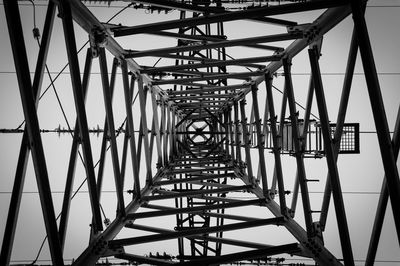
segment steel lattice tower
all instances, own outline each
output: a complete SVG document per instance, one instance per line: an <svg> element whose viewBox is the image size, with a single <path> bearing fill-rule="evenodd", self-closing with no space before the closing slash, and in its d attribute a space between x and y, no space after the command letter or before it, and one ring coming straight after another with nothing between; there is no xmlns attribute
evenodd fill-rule
<svg viewBox="0 0 400 266"><path fill-rule="evenodd" d="M30 69L18 2L5 0L4 8L25 122L23 133L2 244L0 265L10 265L28 162L32 158L52 265L67 264L64 254L71 220L72 203L76 165L82 160L88 194L86 200L91 221L89 226L82 224L81 229L91 233L89 243L77 256L72 265L94 265L103 258L114 258L131 263L157 265L219 265L243 261L267 261L276 256L313 259L318 265L356 265L343 195L338 162L339 153L359 153L358 124L345 123L357 54L359 50L364 72L384 170L383 183L369 244L366 265L374 265L386 207L390 199L397 237L400 242L400 184L398 165L400 112L397 116L394 134L390 134L364 13L366 2L361 0L280 1L167 0L126 1L133 7L151 12L179 12L179 18L141 24L132 17L131 25L103 23L89 9L91 1L65 0L48 1L40 46L32 77ZM61 24L65 49L59 52L67 55L69 66L69 88L72 92L76 118L75 126L68 129L45 130L40 124L39 100L47 70L48 56L55 23ZM326 90L320 67L324 36L350 15L353 19L354 30L348 53L343 84L335 85L342 95L336 105L337 119L333 124L328 115ZM64 186L59 221L56 215L49 164L45 157L44 136L47 132L72 133L72 141L63 152L69 154L68 162L57 162L67 166L67 172L61 178ZM85 103L91 99L93 86L103 93L104 128L91 129L92 122ZM320 206L313 203L309 188L315 179L309 173L315 157L324 164L318 180L326 185ZM324 235L329 213L335 216L342 255L334 255ZM291 69L306 62L310 70L308 87L300 92L306 101L305 107L298 105L299 88ZM112 194L115 217L103 223L104 185L110 178L107 166L112 174L114 190ZM247 21L266 28L263 35L253 34L251 27L232 36L227 33L227 25L238 25ZM136 50L128 45L148 37L160 40L156 48ZM136 248L150 244L160 248L158 255L144 256L135 252ZM77 39L84 32L89 38L85 58L79 57ZM164 254L157 242L176 245L176 254ZM98 66L99 83L92 86L91 77L95 75ZM295 170L294 175L286 170L288 157ZM99 146L100 161L96 163L93 155ZM253 241L253 233L264 235L261 241ZM162 63L150 64L148 58L162 59ZM310 12L319 12L316 18L308 19ZM101 142L94 142L92 133L96 133ZM331 200L335 209L328 212ZM295 22L293 14L303 18ZM318 116L313 118L312 110L317 110ZM308 55L297 60L300 53Z"/></svg>

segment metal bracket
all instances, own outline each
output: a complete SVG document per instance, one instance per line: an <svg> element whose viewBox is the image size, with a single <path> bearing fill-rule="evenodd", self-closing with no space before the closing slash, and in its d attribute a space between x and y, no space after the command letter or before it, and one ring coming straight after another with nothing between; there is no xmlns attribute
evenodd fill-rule
<svg viewBox="0 0 400 266"><path fill-rule="evenodd" d="M100 48L105 47L107 43L107 40L108 36L105 31L96 27L94 28L93 28L91 33L89 36L90 45L92 53L92 57L95 58L96 58L99 56L99 52Z"/></svg>
<svg viewBox="0 0 400 266"><path fill-rule="evenodd" d="M288 26L287 29L288 33L289 33L295 34L302 33L303 37L311 41L317 37L318 35L319 37L319 28L316 27L316 26L309 23L305 24L303 24L292 26Z"/></svg>

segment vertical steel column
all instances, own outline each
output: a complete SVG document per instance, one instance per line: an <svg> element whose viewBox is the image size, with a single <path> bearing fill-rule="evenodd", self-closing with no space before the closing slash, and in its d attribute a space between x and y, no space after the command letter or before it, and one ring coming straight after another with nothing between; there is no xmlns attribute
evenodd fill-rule
<svg viewBox="0 0 400 266"><path fill-rule="evenodd" d="M36 109L36 98L32 89L29 67L28 62L22 28L20 15L17 1L5 1L4 7L7 23L17 77L24 115L26 123L34 168L39 192L39 194L50 251L52 262L56 265L64 265L62 251L59 238L54 210L53 202L47 169L44 151L40 134L40 129ZM8 254L4 254L7 261Z"/></svg>
<svg viewBox="0 0 400 266"><path fill-rule="evenodd" d="M133 172L134 184L134 190L137 198L140 198L140 190L139 167L136 150L135 135L132 110L132 106L133 86L131 92L129 88L129 84L127 64L125 60L120 61L121 66L123 83L124 91L125 106L127 118L127 125L129 140L131 155L131 160ZM131 86L135 85L134 84L134 79L131 80Z"/></svg>
<svg viewBox="0 0 400 266"><path fill-rule="evenodd" d="M80 135L78 122L76 119L75 125L74 132L69 161L67 173L66 183L64 191L63 203L62 208L59 229L59 233L60 237L61 247L64 248L69 217L70 204L73 190L74 178L79 145L80 143ZM90 48L87 49L84 71L82 83L83 95L85 102L87 93L90 75L92 63L92 53Z"/></svg>
<svg viewBox="0 0 400 266"><path fill-rule="evenodd" d="M262 185L263 191L263 195L267 198L269 198L269 194L267 176L266 165L264 151L264 144L265 142L263 133L261 127L261 121L259 111L259 107L257 97L257 93L258 87L254 85L253 85L251 89L252 90L253 108L252 108L254 112L255 123L257 134L257 143L259 158L259 163L261 174Z"/></svg>
<svg viewBox="0 0 400 266"><path fill-rule="evenodd" d="M342 135L347 109L351 88L354 71L357 55L358 47L358 43L356 34L355 30L353 30L351 42L347 62L346 70L343 85L341 97L339 105L339 111L338 111L336 127L334 137L334 146L335 158L337 161L340 147L340 140ZM328 172L322 205L321 209L321 213L319 222L322 230L324 230L328 214L329 206L331 194L330 176Z"/></svg>
<svg viewBox="0 0 400 266"><path fill-rule="evenodd" d="M392 206L393 213L397 232L400 233L400 180L389 132L386 115L379 82L368 32L362 8L363 6L362 2L358 0L352 0L351 3L355 28L357 35L366 81L374 119L377 132L379 145L389 191L389 195Z"/></svg>
<svg viewBox="0 0 400 266"><path fill-rule="evenodd" d="M68 59L75 102L76 111L78 118L80 135L81 133L83 153L85 161L89 192L92 211L94 217L92 226L94 233L103 230L100 211L98 194L97 193L96 183L94 170L93 159L88 128L87 118L84 103L82 87L80 76L79 64L77 55L76 44L71 11L71 7L67 1L61 1L59 7L62 20L67 51Z"/></svg>
<svg viewBox="0 0 400 266"><path fill-rule="evenodd" d="M152 175L151 162L150 151L148 135L148 129L146 115L146 110L145 108L146 100L142 77L139 74L138 79L138 87L139 97L141 118L142 130L144 148L147 172L146 178L146 182L150 185L152 184ZM139 145L140 147L140 142Z"/></svg>
<svg viewBox="0 0 400 266"><path fill-rule="evenodd" d="M291 127L293 140L295 149L295 155L297 166L297 173L298 173L301 190L302 201L306 227L308 237L313 237L314 233L312 225L312 219L310 203L309 195L303 156L304 154L301 148L299 138L300 137L298 125L298 121L296 109L296 105L293 88L291 77L291 72L290 67L291 63L288 58L283 58L283 64L285 76L285 84L290 112Z"/></svg>
<svg viewBox="0 0 400 266"><path fill-rule="evenodd" d="M240 102L241 120L242 126L243 138L245 149L245 153L246 157L245 159L247 166L248 179L252 184L254 181L254 179L252 165L250 150L249 142L250 142L248 129L247 126L247 118L245 112L245 108L246 102L245 98ZM263 187L265 190L265 186L263 183Z"/></svg>
<svg viewBox="0 0 400 266"><path fill-rule="evenodd" d="M20 149L14 181L6 224L2 243L2 247L0 255L0 265L8 265L10 260L18 217L26 173L26 168L29 157L29 152L30 146L27 128L25 127L21 143ZM37 108L43 77L50 39L54 22L55 12L55 4L50 1L48 7L44 24L43 35L36 66L32 89L36 108Z"/></svg>
<svg viewBox="0 0 400 266"><path fill-rule="evenodd" d="M112 94L110 90L109 84L108 73L105 50L102 46L99 54L100 68L101 76L103 91L103 95L105 107L107 123L108 127L108 132L110 139L111 153L113 168L116 191L118 202L118 208L117 210L118 214L124 216L125 214L125 207L123 193L123 186L121 178L120 168L116 138L115 133L115 129L113 112L112 105Z"/></svg>
<svg viewBox="0 0 400 266"><path fill-rule="evenodd" d="M267 97L267 104L269 108L270 119L272 139L273 143L273 150L275 162L275 169L276 177L278 185L279 192L280 208L282 215L287 215L287 208L286 204L284 184L283 180L282 165L280 154L281 150L281 145L278 138L278 134L277 130L275 110L273 96L272 91L272 87L273 77L269 72L265 77L266 89Z"/></svg>
<svg viewBox="0 0 400 266"><path fill-rule="evenodd" d="M316 97L320 118L321 126L328 169L329 171L332 190L340 239L344 261L346 265L354 265L354 261L350 239L349 231L346 216L339 176L334 153L329 123L329 119L325 99L320 71L318 61L318 57L319 51L315 49L309 49L309 54Z"/></svg>

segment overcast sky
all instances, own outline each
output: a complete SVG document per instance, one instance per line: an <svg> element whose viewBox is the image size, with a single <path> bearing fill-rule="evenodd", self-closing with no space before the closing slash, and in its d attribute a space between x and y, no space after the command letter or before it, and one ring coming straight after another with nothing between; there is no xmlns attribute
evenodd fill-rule
<svg viewBox="0 0 400 266"><path fill-rule="evenodd" d="M363 265L367 250L383 176L383 170L364 77L362 68L358 57L346 122L360 123L360 154L339 156L338 166L341 179L356 265ZM366 16L374 52L390 130L393 131L397 112L400 104L400 57L399 48L400 6L399 1L371 0L368 5ZM352 20L350 16L324 37L322 48L321 67L330 120L335 122L352 29ZM45 233L35 178L31 161L29 161L12 257L12 261L31 261L35 258ZM24 121L3 7L1 0L0 11L0 45L1 49L0 72L0 129L15 129ZM60 213L71 142L71 135L50 134L42 134L56 214ZM2 241L22 134L0 134L0 229L0 238ZM87 245L91 217L87 189L85 184L72 202L71 216L64 256L66 260L76 258ZM376 265L400 265L400 254L391 209L388 209L379 246ZM103 101L97 60L94 60L92 77L89 90L87 105L89 127L103 127L104 119ZM40 101L38 115L41 128L50 129L67 126L54 91L51 87ZM47 64L53 78L60 72L67 62L60 20L56 18ZM307 159L306 166L310 179L321 179L322 182L309 184L312 210L320 209L327 170L324 160ZM32 36L33 21L33 8L29 2L20 1L20 9L31 73L33 72L39 47ZM296 101L305 106L309 70L308 54L303 52L293 60L293 80L295 85ZM179 18L179 12L175 11L168 14L148 14L144 11L130 8L110 22L126 25L137 25L155 21ZM72 90L67 69L55 82L55 87L69 122L73 127L75 118ZM225 25L225 32L231 39L273 33L275 28L265 28L249 22L232 22ZM115 214L114 182L112 178L111 156L104 172L109 178L105 180L101 202L106 216L112 220ZM327 246L339 259L341 255L336 223L332 204L325 236ZM154 36L120 38L123 47L135 50L156 48L161 44ZM95 3L89 9L102 21L107 21L127 3L118 3L111 6ZM161 244L137 246L134 253L141 255L158 251L177 254L177 243L171 241L171 245ZM255 230L250 233L253 241L262 243L267 235L274 245L291 238L287 233L279 231L282 235L268 231L264 235ZM113 99L117 128L124 119L123 91L117 88ZM283 157L286 187L291 190L296 169L293 157ZM42 30L47 1L36 1L36 25ZM91 134L94 161L97 162L100 152L101 138ZM85 178L83 164L78 161L74 189L76 190ZM305 15L293 15L293 19L310 22L322 12L309 12ZM78 49L87 41L87 34L75 25ZM227 50L235 56L253 56L250 52L233 50ZM267 154L268 175L272 176L273 156ZM49 260L48 248L46 244L40 256L41 260ZM259 98L261 111L265 105L265 93L261 90ZM162 45L176 46L176 40L164 38ZM283 77L277 77L273 84L279 88L283 88ZM255 208L249 208L249 216L257 217L261 212ZM139 64L153 65L157 59L142 59ZM303 225L301 206L299 204L296 219ZM42 92L50 85L49 78L45 75ZM85 53L85 49L79 55L82 72ZM174 226L174 219L162 221L167 226ZM277 108L280 102L280 94L275 91ZM119 137L119 150L121 154L123 138ZM111 68L112 57L108 55L109 71ZM316 104L311 111L318 117ZM135 116L135 126L139 125L139 116ZM131 179L127 178L126 188L132 184ZM123 85L119 77L116 88ZM231 252L235 250L227 247L226 251ZM131 170L128 163L127 174ZM166 65L171 62L159 62ZM131 197L127 193L126 201ZM255 56L260 51L254 50ZM259 87L265 89L264 83ZM133 108L139 108L137 103Z"/></svg>

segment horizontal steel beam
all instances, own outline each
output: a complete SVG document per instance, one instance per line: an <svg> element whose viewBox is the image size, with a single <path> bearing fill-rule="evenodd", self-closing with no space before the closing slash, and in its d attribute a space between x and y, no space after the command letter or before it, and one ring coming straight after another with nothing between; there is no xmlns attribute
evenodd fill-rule
<svg viewBox="0 0 400 266"><path fill-rule="evenodd" d="M275 6L268 6L227 13L182 19L172 20L136 26L119 30L114 32L114 36L123 36L135 34L153 32L163 30L202 25L213 23L223 22L246 19L250 19L254 18L293 13L321 9L329 8L341 5L348 4L348 1L342 0L318 0L314 1L310 1L303 3L294 3Z"/></svg>
<svg viewBox="0 0 400 266"><path fill-rule="evenodd" d="M209 213L206 211L214 210L231 208L247 206L252 205L261 205L261 200L257 199L255 200L241 201L232 203L210 204L202 206L195 207L179 208L162 207L163 209L159 211L151 211L147 212L127 214L126 219L129 220L133 220L142 218L146 218L164 216L180 214L187 213L187 214L192 213ZM147 205L143 207L148 207Z"/></svg>
<svg viewBox="0 0 400 266"><path fill-rule="evenodd" d="M161 186L177 184L190 182L195 181L215 180L216 179L225 178L229 177L230 178L235 178L235 176L232 172L232 174L222 174L210 176L204 176L184 178L176 178L168 180L162 181L160 181L154 184L156 186Z"/></svg>
<svg viewBox="0 0 400 266"><path fill-rule="evenodd" d="M185 238L192 239L198 239L225 244L250 248L259 248L257 249L271 247L270 245L263 244L246 241L239 240L235 239L231 239L224 237L223 238L210 236L198 235L196 236L188 236ZM153 232L158 233L173 233L174 231L172 230L164 229L153 227L142 225L132 223L128 223L125 227L138 230Z"/></svg>
<svg viewBox="0 0 400 266"><path fill-rule="evenodd" d="M161 193L159 195L147 196L142 197L142 200L145 201L160 200L177 198L184 197L189 197L198 195L211 194L218 194L232 192L236 191L247 190L252 188L253 187L249 185L245 185L243 186L237 186L229 188L211 189L204 189L192 190L177 192L158 190L156 190L157 193Z"/></svg>
<svg viewBox="0 0 400 266"><path fill-rule="evenodd" d="M154 258L147 256L141 256L133 254L123 253L124 254L119 254L115 255L115 259L116 258L129 261L134 262L142 263L150 265L171 265L176 264L176 263L169 260L160 259L158 258Z"/></svg>
<svg viewBox="0 0 400 266"><path fill-rule="evenodd" d="M231 171L235 170L235 168L231 166L227 167L226 166L223 166L219 167L203 167L198 169L194 168L178 169L172 169L167 172L169 174L192 174L196 173L198 174L211 171Z"/></svg>
<svg viewBox="0 0 400 266"><path fill-rule="evenodd" d="M198 265L216 265L223 264L231 262L246 260L251 260L263 258L265 259L269 256L285 253L292 254L297 253L301 251L299 244L295 243L291 244L288 244L259 249L255 250L240 252L229 254L212 257L195 259L179 264L182 265L191 265L189 266Z"/></svg>
<svg viewBox="0 0 400 266"><path fill-rule="evenodd" d="M250 63L263 62L268 62L281 60L282 56L280 55L274 55L270 56L252 57L247 58L227 60L215 61L210 61L201 63L185 64L171 66L167 66L150 68L145 68L139 72L144 73L149 73L147 74L162 72L167 72L181 70L196 69L210 67L215 67L235 65L235 66L240 65L245 65Z"/></svg>
<svg viewBox="0 0 400 266"><path fill-rule="evenodd" d="M132 52L128 50L126 52L125 58L134 58L148 56L160 55L172 53L177 53L193 51L199 51L207 49L222 48L252 44L274 42L292 40L304 38L303 33L295 32L292 33L287 33L246 38L232 40L228 40L214 43L202 44L197 44L182 46L171 47L167 48L153 49L141 51Z"/></svg>
<svg viewBox="0 0 400 266"><path fill-rule="evenodd" d="M201 94L193 96L178 96L170 97L170 100L176 101L180 100L179 101L200 100L207 99L226 98L230 98L234 96L234 94L217 94L210 93L206 94Z"/></svg>
<svg viewBox="0 0 400 266"><path fill-rule="evenodd" d="M192 100L194 101L186 102L180 102L176 103L176 106L184 107L189 106L194 106L198 105L200 109L201 107L201 105L208 104L217 104L224 103L227 101L225 100Z"/></svg>
<svg viewBox="0 0 400 266"><path fill-rule="evenodd" d="M235 73L219 74L214 74L204 75L200 77L185 78L177 79L175 79L153 80L152 84L155 85L159 85L174 84L178 85L183 84L191 84L191 82L204 81L216 80L227 79L242 79L246 80L250 78L251 77L258 76L262 76L266 74L261 71L255 71L253 72L245 72Z"/></svg>
<svg viewBox="0 0 400 266"><path fill-rule="evenodd" d="M205 234L209 234L224 231L230 231L237 230L268 225L280 225L284 224L285 220L282 216L277 218L264 219L248 222L244 222L226 225L207 227L197 228L186 230L168 233L163 233L152 235L136 237L114 240L109 241L108 243L110 247L126 246L166 240L198 235Z"/></svg>
<svg viewBox="0 0 400 266"><path fill-rule="evenodd" d="M171 95L175 95L194 94L198 94L211 92L226 91L233 91L249 87L251 85L249 82L245 82L245 83L233 85L223 86L213 86L206 84L200 84L200 88L196 88L195 86L187 88L186 90L178 90L174 91L172 90L168 90L168 94Z"/></svg>

